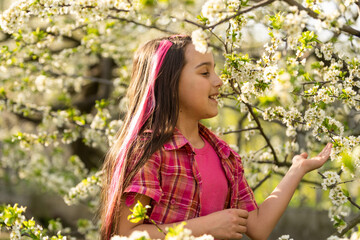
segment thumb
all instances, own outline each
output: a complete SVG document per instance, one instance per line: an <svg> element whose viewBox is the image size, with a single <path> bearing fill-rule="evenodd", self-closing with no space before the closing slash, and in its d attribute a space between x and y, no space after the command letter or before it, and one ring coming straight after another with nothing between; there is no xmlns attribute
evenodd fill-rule
<svg viewBox="0 0 360 240"><path fill-rule="evenodd" d="M304 152L299 155L302 157L307 158L308 156L309 155L305 152Z"/></svg>

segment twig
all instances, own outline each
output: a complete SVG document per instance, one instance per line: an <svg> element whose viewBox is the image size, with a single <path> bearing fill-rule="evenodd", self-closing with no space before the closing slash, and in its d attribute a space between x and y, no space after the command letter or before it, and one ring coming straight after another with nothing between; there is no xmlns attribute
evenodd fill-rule
<svg viewBox="0 0 360 240"><path fill-rule="evenodd" d="M250 113L253 117L258 126L259 130L261 134L264 138L267 144L270 148L274 156L274 160L276 164L279 164L279 161L276 153L275 150L271 144L269 139L264 132L264 131L258 118L253 111L251 105L247 103L244 103L247 107Z"/></svg>
<svg viewBox="0 0 360 240"><path fill-rule="evenodd" d="M268 145L266 145L264 146L256 151L257 152L254 152L255 155L264 149L268 147Z"/></svg>
<svg viewBox="0 0 360 240"><path fill-rule="evenodd" d="M282 162L266 161L253 161L254 163L263 164L270 164L275 165L281 167L289 167L293 164L286 162Z"/></svg>
<svg viewBox="0 0 360 240"><path fill-rule="evenodd" d="M312 81L310 82L305 82L301 83L302 85L317 84L322 84L322 85L332 82L330 81ZM342 82L341 80L340 82Z"/></svg>
<svg viewBox="0 0 360 240"><path fill-rule="evenodd" d="M259 129L259 127L254 127L252 128L248 128L244 129L236 130L225 132L224 131L223 135L233 133L238 133L246 131L255 130Z"/></svg>
<svg viewBox="0 0 360 240"><path fill-rule="evenodd" d="M164 29L154 25L148 25L134 21L135 20L131 20L124 18L117 17L115 16L109 15L108 18L110 19L114 19L127 22L131 23L135 23L133 24L141 26L148 28L156 29L163 32L170 34L175 34L177 33L166 29Z"/></svg>
<svg viewBox="0 0 360 240"><path fill-rule="evenodd" d="M346 198L348 199L348 200L351 204L359 209L360 209L360 207L354 200L353 201L351 197Z"/></svg>
<svg viewBox="0 0 360 240"><path fill-rule="evenodd" d="M235 14L224 19L218 22L208 26L197 23L187 19L183 19L182 21L183 21L196 26L205 30L208 29L212 29L221 24L227 21L240 15L251 11L257 8L270 4L276 0L266 0L259 3L241 11L237 11L236 14Z"/></svg>
<svg viewBox="0 0 360 240"><path fill-rule="evenodd" d="M214 24L207 27L211 29L227 21L240 15L251 11L257 8L270 4L276 0L265 0L248 8L241 11L239 11L235 14L224 19Z"/></svg>
<svg viewBox="0 0 360 240"><path fill-rule="evenodd" d="M166 232L165 234L164 230L161 229L156 222L152 219L148 218L157 228L159 231L160 232L162 232L166 237Z"/></svg>
<svg viewBox="0 0 360 240"><path fill-rule="evenodd" d="M265 176L260 182L258 182L256 186L251 189L254 191L259 187L268 179L271 177L271 172Z"/></svg>

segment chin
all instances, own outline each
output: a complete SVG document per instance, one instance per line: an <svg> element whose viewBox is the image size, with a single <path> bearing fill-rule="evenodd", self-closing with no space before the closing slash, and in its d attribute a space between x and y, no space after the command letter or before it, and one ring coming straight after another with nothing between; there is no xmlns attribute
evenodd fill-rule
<svg viewBox="0 0 360 240"><path fill-rule="evenodd" d="M218 115L218 111L215 112L210 114L208 114L202 119L206 119L216 117Z"/></svg>

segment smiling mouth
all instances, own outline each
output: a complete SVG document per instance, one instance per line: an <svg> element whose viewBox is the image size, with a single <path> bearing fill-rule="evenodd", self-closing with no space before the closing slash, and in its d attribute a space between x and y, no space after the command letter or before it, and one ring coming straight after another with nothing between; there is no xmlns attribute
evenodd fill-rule
<svg viewBox="0 0 360 240"><path fill-rule="evenodd" d="M217 101L218 97L218 95L212 95L208 97L212 100L213 100Z"/></svg>

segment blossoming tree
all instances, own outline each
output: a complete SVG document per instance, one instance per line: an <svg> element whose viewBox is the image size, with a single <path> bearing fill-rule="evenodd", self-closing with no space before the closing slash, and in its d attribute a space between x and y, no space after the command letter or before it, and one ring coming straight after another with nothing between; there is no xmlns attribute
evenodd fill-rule
<svg viewBox="0 0 360 240"><path fill-rule="evenodd" d="M99 169L104 154L113 141L116 131L121 127L127 101L125 94L129 79L129 69L133 52L144 41L162 34L189 33L198 51L205 52L211 47L220 62L219 72L224 82L221 92L222 108L235 110L237 122L235 127L217 129L225 136L235 135L238 142L234 146L241 154L249 183L255 191L274 176L283 174L291 164L291 157L300 151L317 152L325 142L333 142L331 161L317 173L303 181L322 190L327 197L323 199L335 228L331 239L353 235L356 239L360 219L358 198L360 167L359 153L360 67L359 53L360 45L359 1L271 0L219 0L199 1L175 0L23 0L15 3L1 14L0 99L0 178L15 177L62 196L68 205L86 203L91 210L96 210L101 176ZM11 238L17 239L24 235L34 238L47 238L43 228L23 216L24 209L17 206L2 206L0 216L0 225L11 229ZM81 218L78 231L88 239L97 238L98 224ZM64 238L68 233L64 231L53 238ZM52 224L61 229L61 223L55 220Z"/></svg>

